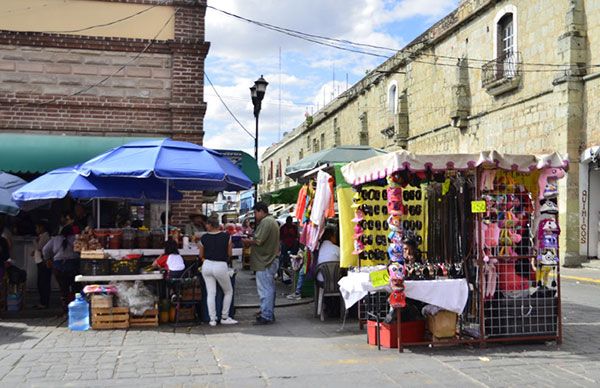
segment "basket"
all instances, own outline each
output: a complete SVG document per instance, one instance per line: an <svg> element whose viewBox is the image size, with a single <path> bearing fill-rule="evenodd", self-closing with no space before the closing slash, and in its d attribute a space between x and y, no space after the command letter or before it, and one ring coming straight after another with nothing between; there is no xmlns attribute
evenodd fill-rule
<svg viewBox="0 0 600 388"><path fill-rule="evenodd" d="M139 271L139 259L130 259L128 260L118 260L112 261L111 268L113 275L126 275L137 274Z"/></svg>
<svg viewBox="0 0 600 388"><path fill-rule="evenodd" d="M435 338L445 338L454 337L456 333L456 327L458 314L448 311L439 311L438 313L432 316L427 316L427 325L428 329Z"/></svg>
<svg viewBox="0 0 600 388"><path fill-rule="evenodd" d="M96 276L109 275L111 272L111 260L103 259L87 259L83 260L80 260L80 271L81 275L88 276Z"/></svg>

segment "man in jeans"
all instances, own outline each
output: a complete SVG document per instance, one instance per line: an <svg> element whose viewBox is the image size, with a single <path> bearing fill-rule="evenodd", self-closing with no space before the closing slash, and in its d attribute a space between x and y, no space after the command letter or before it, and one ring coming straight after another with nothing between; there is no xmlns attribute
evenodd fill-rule
<svg viewBox="0 0 600 388"><path fill-rule="evenodd" d="M260 300L261 312L257 318L255 324L262 325L273 323L274 317L275 291L275 282L274 277L277 272L279 264L278 261L280 234L278 222L268 213L268 206L263 202L257 202L254 207L254 213L257 226L253 238L241 240L247 245L252 246L250 260L251 269L256 271L256 277L257 289Z"/></svg>

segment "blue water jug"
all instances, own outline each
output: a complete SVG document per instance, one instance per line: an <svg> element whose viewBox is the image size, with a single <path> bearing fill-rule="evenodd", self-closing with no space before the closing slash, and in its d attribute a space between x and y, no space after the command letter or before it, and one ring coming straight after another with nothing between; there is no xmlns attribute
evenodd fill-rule
<svg viewBox="0 0 600 388"><path fill-rule="evenodd" d="M89 318L89 304L81 294L77 292L75 300L69 303L68 307L69 309L68 315L69 321L68 325L70 330L75 331L84 331L90 329Z"/></svg>

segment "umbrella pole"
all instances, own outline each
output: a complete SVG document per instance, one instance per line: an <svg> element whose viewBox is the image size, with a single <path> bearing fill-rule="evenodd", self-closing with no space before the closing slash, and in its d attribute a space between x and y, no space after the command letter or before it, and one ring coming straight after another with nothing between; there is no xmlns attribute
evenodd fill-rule
<svg viewBox="0 0 600 388"><path fill-rule="evenodd" d="M96 210L97 222L97 228L100 228L100 200L98 197L97 202Z"/></svg>
<svg viewBox="0 0 600 388"><path fill-rule="evenodd" d="M169 240L168 239L169 225L169 179L167 179L166 182L166 201L165 220L165 241Z"/></svg>

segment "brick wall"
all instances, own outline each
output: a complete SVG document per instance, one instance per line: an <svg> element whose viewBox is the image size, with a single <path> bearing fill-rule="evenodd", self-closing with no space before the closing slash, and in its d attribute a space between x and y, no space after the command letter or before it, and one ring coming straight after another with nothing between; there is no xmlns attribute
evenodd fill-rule
<svg viewBox="0 0 600 388"><path fill-rule="evenodd" d="M203 120L206 108L203 96L204 61L210 45L204 41L206 1L172 0L103 0L111 2L154 4L176 7L174 26L174 39L153 42L146 39L4 31L0 29L0 127L2 131L52 134L165 136L201 144L203 140ZM173 207L176 223L187 223L187 213L200 207L201 193L186 193L184 200Z"/></svg>

